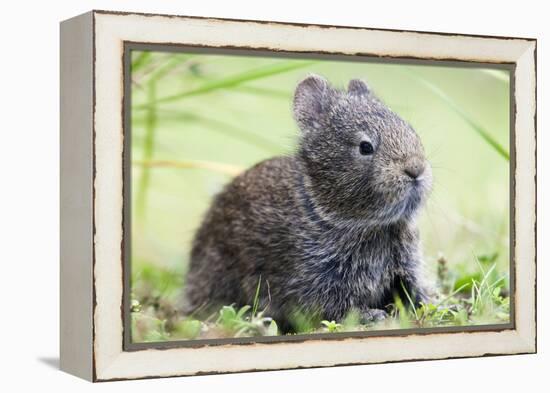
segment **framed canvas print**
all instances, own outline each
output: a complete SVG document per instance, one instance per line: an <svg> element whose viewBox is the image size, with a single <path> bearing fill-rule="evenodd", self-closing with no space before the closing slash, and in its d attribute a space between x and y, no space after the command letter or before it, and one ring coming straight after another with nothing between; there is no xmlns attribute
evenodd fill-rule
<svg viewBox="0 0 550 393"><path fill-rule="evenodd" d="M98 381L528 353L536 352L536 40L530 39L113 12L93 11L61 23L61 369L89 380Z"/></svg>

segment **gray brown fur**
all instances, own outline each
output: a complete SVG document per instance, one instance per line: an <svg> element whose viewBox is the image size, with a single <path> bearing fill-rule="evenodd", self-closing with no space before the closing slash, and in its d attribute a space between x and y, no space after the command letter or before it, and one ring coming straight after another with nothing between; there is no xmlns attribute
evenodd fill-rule
<svg viewBox="0 0 550 393"><path fill-rule="evenodd" d="M252 304L258 284L261 279L260 305L281 324L289 326L289 315L297 311L316 314L324 319L340 321L351 310L359 312L364 322L386 316L384 308L393 301L396 294L403 295L402 284L417 303L426 299L426 290L422 284L421 251L415 217L431 188L431 170L425 159L421 142L413 128L376 98L363 81L350 81L347 91L334 89L322 77L310 76L297 85L294 101L294 116L301 130L299 148L293 156L278 157L261 162L234 179L214 200L194 240L185 291L185 313L196 312L207 305ZM361 155L359 145L364 140L375 146L372 155Z"/></svg>

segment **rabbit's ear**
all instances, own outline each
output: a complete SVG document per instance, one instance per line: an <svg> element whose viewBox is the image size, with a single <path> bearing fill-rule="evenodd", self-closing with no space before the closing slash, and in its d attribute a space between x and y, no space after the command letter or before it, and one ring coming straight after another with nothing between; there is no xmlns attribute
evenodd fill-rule
<svg viewBox="0 0 550 393"><path fill-rule="evenodd" d="M348 93L352 95L362 96L366 96L370 94L370 90L368 86L363 80L357 79L351 79L348 85Z"/></svg>
<svg viewBox="0 0 550 393"><path fill-rule="evenodd" d="M322 77L315 75L310 75L299 83L296 89L294 97L293 109L295 118L302 131L306 132L321 128L324 121L325 116L330 99L330 93L332 89L327 81Z"/></svg>

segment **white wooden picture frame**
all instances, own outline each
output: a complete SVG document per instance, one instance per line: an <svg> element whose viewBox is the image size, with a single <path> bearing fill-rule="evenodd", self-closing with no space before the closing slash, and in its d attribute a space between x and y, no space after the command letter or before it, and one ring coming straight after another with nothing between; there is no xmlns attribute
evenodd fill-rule
<svg viewBox="0 0 550 393"><path fill-rule="evenodd" d="M513 354L535 353L536 347L536 40L530 39L329 26L293 24L162 15L93 11L61 23L61 361L62 370L91 381L99 381L345 365ZM502 328L439 330L393 334L382 332L365 336L341 335L332 339L315 337L267 342L226 343L211 345L156 347L133 347L125 345L124 288L127 278L124 274L124 105L124 46L131 43L180 46L375 57L381 60L407 59L437 62L473 62L509 65L511 70L514 106L511 149L512 243L513 314L511 324Z"/></svg>

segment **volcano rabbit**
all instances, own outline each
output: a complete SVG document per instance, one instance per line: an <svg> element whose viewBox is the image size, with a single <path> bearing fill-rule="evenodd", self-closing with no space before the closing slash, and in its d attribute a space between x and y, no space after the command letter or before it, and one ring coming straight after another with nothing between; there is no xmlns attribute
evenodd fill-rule
<svg viewBox="0 0 550 393"><path fill-rule="evenodd" d="M252 304L258 285L260 310L266 308L266 315L274 318L285 331L293 331L292 315L316 315L323 319L339 321L353 310L364 324L387 317L385 309L398 295L407 304L407 294L417 303L426 300L427 293L421 282L421 253L415 217L431 189L431 169L426 161L422 144L414 129L380 101L362 80L350 80L347 91L333 88L323 77L313 75L300 82L296 89L293 104L294 117L301 131L299 145L295 154L263 161L238 176L216 196L194 239L184 298L184 313L196 315L207 310L214 312L218 306Z"/></svg>

